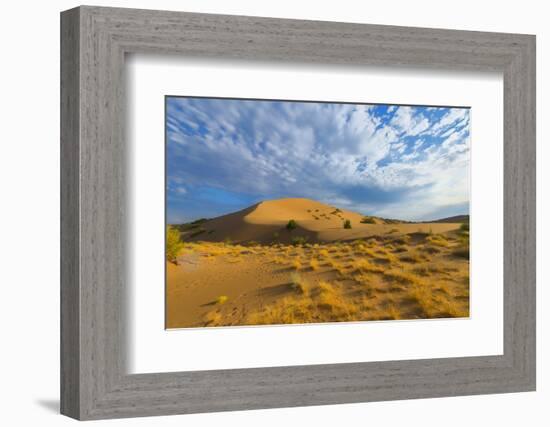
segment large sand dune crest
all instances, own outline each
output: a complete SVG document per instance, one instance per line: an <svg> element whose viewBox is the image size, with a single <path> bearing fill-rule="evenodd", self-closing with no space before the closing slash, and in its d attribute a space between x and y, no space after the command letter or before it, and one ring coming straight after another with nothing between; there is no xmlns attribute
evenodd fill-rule
<svg viewBox="0 0 550 427"><path fill-rule="evenodd" d="M207 241L218 242L226 240L243 243L253 241L264 243L278 242L287 243L297 238L305 238L309 242L317 242L344 241L391 233L399 233L408 234L418 232L444 233L458 228L460 223L415 223L397 222L369 216L371 223L363 223L364 215L332 206L306 198L287 198L260 202L240 211L195 223L182 226L184 241ZM290 231L285 227L291 219L296 222L296 228ZM351 229L344 228L344 221L350 221Z"/></svg>

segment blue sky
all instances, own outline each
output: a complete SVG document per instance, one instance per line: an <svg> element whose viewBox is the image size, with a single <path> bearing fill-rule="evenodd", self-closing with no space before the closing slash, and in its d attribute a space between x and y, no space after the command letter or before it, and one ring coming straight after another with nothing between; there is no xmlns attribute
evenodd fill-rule
<svg viewBox="0 0 550 427"><path fill-rule="evenodd" d="M168 97L166 103L167 223L185 222L204 217L209 218L242 209L260 201L286 197L307 197L335 206L369 215L410 220L425 220L469 213L470 109L456 108L244 100L206 98Z"/></svg>

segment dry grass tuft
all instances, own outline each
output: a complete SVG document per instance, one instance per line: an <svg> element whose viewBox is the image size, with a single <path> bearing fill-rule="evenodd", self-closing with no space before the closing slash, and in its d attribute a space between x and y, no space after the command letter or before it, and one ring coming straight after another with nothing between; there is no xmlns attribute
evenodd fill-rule
<svg viewBox="0 0 550 427"><path fill-rule="evenodd" d="M259 311L250 313L245 320L244 324L257 325L287 324L302 323L307 323L312 321L312 311L311 300L307 299L292 299L287 297L272 305L265 307Z"/></svg>
<svg viewBox="0 0 550 427"><path fill-rule="evenodd" d="M442 269L434 265L429 264L427 265L422 265L415 268L413 270L414 273L425 277L429 276L432 274L444 273L446 272Z"/></svg>
<svg viewBox="0 0 550 427"><path fill-rule="evenodd" d="M356 271L364 273L382 273L386 270L384 268L378 265L372 263L366 259L360 259L353 262L353 267Z"/></svg>
<svg viewBox="0 0 550 427"><path fill-rule="evenodd" d="M413 301L418 305L421 310L424 317L431 317L434 313L434 306L433 295L431 291L427 286L420 284L416 284L410 288L409 293L409 298Z"/></svg>
<svg viewBox="0 0 550 427"><path fill-rule="evenodd" d="M326 249L322 249L318 251L318 256L324 258L328 258L330 255L328 250Z"/></svg>
<svg viewBox="0 0 550 427"><path fill-rule="evenodd" d="M443 247L449 247L450 245L448 239L444 236L440 234L434 234L436 235L431 235L426 238L427 241L436 246Z"/></svg>
<svg viewBox="0 0 550 427"><path fill-rule="evenodd" d="M375 258L377 255L372 249L365 247L362 251L363 254L368 256L372 258Z"/></svg>
<svg viewBox="0 0 550 427"><path fill-rule="evenodd" d="M272 262L278 265L284 265L286 262L284 258L280 256L276 256L271 259Z"/></svg>
<svg viewBox="0 0 550 427"><path fill-rule="evenodd" d="M334 288L332 284L330 282L322 280L323 281L320 281L317 287L318 292L319 294L328 293L334 293Z"/></svg>
<svg viewBox="0 0 550 427"><path fill-rule="evenodd" d="M222 314L217 311L211 311L206 313L204 317L205 321L205 326L217 326L222 324Z"/></svg>
<svg viewBox="0 0 550 427"><path fill-rule="evenodd" d="M395 245L405 245L409 243L411 239L411 236L409 235L402 235L392 240L392 243Z"/></svg>
<svg viewBox="0 0 550 427"><path fill-rule="evenodd" d="M385 318L386 316L388 320L397 320L401 318L401 314L400 312L395 305L395 304L392 303L386 308L385 313Z"/></svg>
<svg viewBox="0 0 550 427"><path fill-rule="evenodd" d="M410 252L400 256L399 259L404 262L411 263L419 263L427 260L426 256L416 251L412 252Z"/></svg>
<svg viewBox="0 0 550 427"><path fill-rule="evenodd" d="M439 248L435 246L431 245L427 245L420 249L423 251L429 254L437 254L442 252L443 251Z"/></svg>
<svg viewBox="0 0 550 427"><path fill-rule="evenodd" d="M344 275L346 274L347 266L345 266L342 264L338 264L335 268L335 269L340 275Z"/></svg>
<svg viewBox="0 0 550 427"><path fill-rule="evenodd" d="M291 273L290 277L291 283L291 288L296 291L304 295L307 291L307 284L305 280L301 277L299 273Z"/></svg>
<svg viewBox="0 0 550 427"><path fill-rule="evenodd" d="M328 264L331 268L336 269L340 268L341 266L341 264L337 261L333 259L329 259Z"/></svg>
<svg viewBox="0 0 550 427"><path fill-rule="evenodd" d="M389 280L402 284L407 285L420 284L419 278L414 275L410 273L397 270L390 270L384 272L384 277Z"/></svg>
<svg viewBox="0 0 550 427"><path fill-rule="evenodd" d="M447 298L443 298L439 297L441 298L436 298L436 304L439 312L438 315L440 317L451 317L455 318L460 317L467 317L468 315L467 311L463 311L453 300Z"/></svg>
<svg viewBox="0 0 550 427"><path fill-rule="evenodd" d="M302 266L301 261L296 259L291 262L290 267L296 269L294 270L299 270Z"/></svg>
<svg viewBox="0 0 550 427"><path fill-rule="evenodd" d="M387 264L396 263L398 262L398 258L393 254L384 250L380 250L376 255L376 259L379 261Z"/></svg>
<svg viewBox="0 0 550 427"><path fill-rule="evenodd" d="M363 273L359 273L359 274L354 275L353 278L356 282L365 285L370 285L373 276L368 274Z"/></svg>
<svg viewBox="0 0 550 427"><path fill-rule="evenodd" d="M217 302L215 303L221 305L226 303L228 300L229 299L228 296L224 295L220 295L222 296L218 296L215 301Z"/></svg>

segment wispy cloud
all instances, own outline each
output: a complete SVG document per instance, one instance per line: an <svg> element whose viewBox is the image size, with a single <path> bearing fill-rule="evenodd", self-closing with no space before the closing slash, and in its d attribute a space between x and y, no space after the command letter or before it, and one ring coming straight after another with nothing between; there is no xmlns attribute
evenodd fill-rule
<svg viewBox="0 0 550 427"><path fill-rule="evenodd" d="M167 132L168 218L186 220L201 216L212 216L224 213L238 205L278 197L308 197L368 214L408 219L427 219L439 212L465 213L469 202L469 110L460 108L417 107L212 99L172 97L168 99L166 120ZM206 203L200 197L209 188L221 192L219 198Z"/></svg>

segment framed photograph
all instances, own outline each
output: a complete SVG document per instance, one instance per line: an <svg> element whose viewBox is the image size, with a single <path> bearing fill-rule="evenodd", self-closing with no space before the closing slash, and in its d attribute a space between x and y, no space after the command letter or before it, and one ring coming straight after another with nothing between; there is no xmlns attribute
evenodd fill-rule
<svg viewBox="0 0 550 427"><path fill-rule="evenodd" d="M458 107L346 104L330 102L208 98L166 96L166 209L167 217L166 254L166 328L177 328L317 323L355 321L469 317L469 182L470 108ZM204 164L216 164L216 168L205 168Z"/></svg>
<svg viewBox="0 0 550 427"><path fill-rule="evenodd" d="M83 6L61 14L61 202L61 412L82 420L526 391L535 390L535 36L96 7Z"/></svg>

